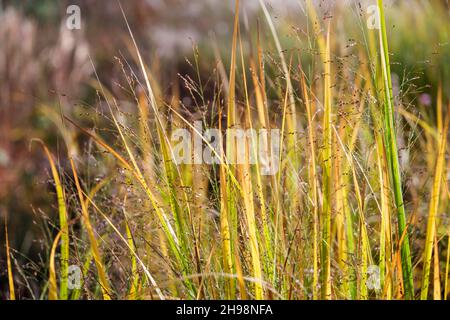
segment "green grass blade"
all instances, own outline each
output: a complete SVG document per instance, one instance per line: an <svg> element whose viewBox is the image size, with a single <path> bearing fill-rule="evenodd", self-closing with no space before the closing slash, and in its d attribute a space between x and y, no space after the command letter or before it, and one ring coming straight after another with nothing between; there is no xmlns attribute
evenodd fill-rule
<svg viewBox="0 0 450 320"><path fill-rule="evenodd" d="M400 238L405 233L401 246L401 255L403 279L405 291L405 297L408 299L414 299L414 289L410 248L408 231L406 230L406 216L403 198L401 176L396 138L394 108L394 101L393 97L388 45L385 18L383 4L383 0L378 0L378 7L380 18L381 29L379 30L379 34L384 93L384 129L385 145L394 195L394 199L397 211L398 227L398 233Z"/></svg>

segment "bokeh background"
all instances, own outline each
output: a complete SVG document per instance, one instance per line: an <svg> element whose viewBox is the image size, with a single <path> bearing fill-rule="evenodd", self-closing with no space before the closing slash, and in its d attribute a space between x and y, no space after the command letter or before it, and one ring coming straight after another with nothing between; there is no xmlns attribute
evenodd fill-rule
<svg viewBox="0 0 450 320"><path fill-rule="evenodd" d="M64 157L61 139L71 139L70 133L64 134L64 128L58 128L58 110L75 119L83 119L83 109L96 103L96 95L90 83L94 76L94 66L100 79L116 97L126 99L118 83L124 82L121 61L127 61L136 69L130 47L130 38L117 1L106 0L60 0L0 0L0 291L2 300L6 291L6 274L4 220L8 216L9 236L14 262L24 274L16 280L37 293L46 267L50 232L42 221L52 221L56 216L55 198L47 161L42 153L30 143L33 138L41 138L60 157ZM139 1L122 1L122 5L146 61L152 68L169 96L174 84L179 82L179 75L196 74L190 64L197 50L201 51L200 71L206 78L220 55L227 64L235 2L219 0L143 0ZM447 0L433 0L429 1L410 0L406 1L387 1L393 67L398 91L408 86L408 93L419 100L423 109L432 105L438 83L442 81L444 97L450 97L450 41L449 34L450 8ZM279 32L283 47L289 50L302 47L295 35L305 26L306 17L301 0L266 0ZM348 36L359 31L358 16L370 1L315 1L322 14L332 7L347 7L346 13L340 17L338 28L347 29L340 42L343 47L354 44ZM261 14L258 0L246 0L242 2L243 21L246 31L251 37ZM80 5L82 24L81 30L66 29L67 7L72 4ZM188 92L179 84L180 96L189 105ZM271 39L269 29L262 25L261 30L267 35L263 39ZM31 298L29 291L24 289L18 296ZM307 38L300 42L307 47ZM270 49L272 44L266 43L266 47Z"/></svg>

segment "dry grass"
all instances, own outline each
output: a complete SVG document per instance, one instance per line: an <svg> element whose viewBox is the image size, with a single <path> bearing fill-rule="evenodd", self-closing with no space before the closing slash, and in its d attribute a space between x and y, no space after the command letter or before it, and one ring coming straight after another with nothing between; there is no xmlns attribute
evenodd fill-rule
<svg viewBox="0 0 450 320"><path fill-rule="evenodd" d="M51 299L361 299L446 299L448 295L449 249L448 211L449 207L447 141L450 113L443 108L448 102L440 89L430 114L423 116L412 109L416 96L394 94L388 45L390 35L381 0L379 2L381 30L369 30L362 26L361 34L368 42L349 49L342 49L342 28L334 18L320 16L310 1L305 1L309 22L305 34L308 50L283 52L274 23L264 1L260 1L273 44L265 44L269 37L258 29L256 40L241 19L239 0L236 5L229 61L215 61L218 68L207 81L200 75L198 63L205 63L197 50L192 65L198 80L179 75L195 106L186 106L180 100L178 87L167 95L157 73L158 65L147 65L123 11L130 38L130 53L136 60L121 65L126 79L125 88L133 102L126 107L95 77L93 86L104 107L101 122L109 129L106 133L89 121L65 117L60 129L65 139L70 170L56 163L48 148L42 143L49 162L57 194L59 217L58 232L50 249L48 285L44 286L42 296ZM280 165L275 175L264 176L259 159L252 165L249 159L263 147L269 148L270 142L245 144L246 163L233 164L226 151L218 154L193 121L199 118L204 127L259 129L280 128L282 147L277 157ZM171 140L172 133L178 128L185 128L220 160L217 164L176 164L172 161L176 142ZM69 291L67 285L69 264L80 265L83 275L82 288ZM228 137L219 144L224 150L237 152L236 141ZM90 143L89 154L74 155L70 150L82 150L83 143ZM89 170L103 173L95 185L91 182ZM14 295L8 248L11 300ZM127 67L129 63L139 67L139 76ZM95 158L96 168L90 166L88 157ZM58 111L45 108L47 114L58 115ZM427 227L420 223L421 219L427 219ZM228 73L219 71L226 64Z"/></svg>

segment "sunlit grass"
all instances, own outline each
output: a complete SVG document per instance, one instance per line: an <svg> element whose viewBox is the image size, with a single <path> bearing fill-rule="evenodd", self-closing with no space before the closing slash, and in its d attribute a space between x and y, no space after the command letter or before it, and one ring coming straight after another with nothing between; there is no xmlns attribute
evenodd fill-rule
<svg viewBox="0 0 450 320"><path fill-rule="evenodd" d="M45 144L41 142L49 162L56 195L59 220L49 249L48 280L43 288L43 297L51 299L351 299L446 299L448 295L449 251L448 211L449 199L446 158L448 144L449 110L443 110L447 102L441 87L433 104L437 119L419 114L413 108L416 97L394 92L391 70L390 31L384 12L383 1L379 0L380 30L369 30L364 26L359 30L365 39L359 46L343 48L344 28L329 15L322 17L311 1L306 1L307 27L304 31L306 48L283 51L278 30L264 1L260 2L265 20L259 22L255 40L237 0L228 56L209 63L194 47L194 62L188 61L197 79L179 75L194 104L188 107L180 98L180 87L168 90L156 71L159 67L142 55L126 16L122 10L129 37L129 51L137 71L131 71L118 59L127 82L120 87L130 95L128 110L100 80L96 70L91 84L104 108L103 112L95 111L103 127L91 119L66 115L59 130L66 144L68 164L57 162ZM263 175L261 161L251 164L249 158L271 142L245 144L246 163L235 164L227 157L239 148L228 136L220 142L221 150L216 164L176 164L173 160L175 143L170 137L177 128L188 129L207 151L216 152L209 141L202 136L194 121L200 119L204 127L259 129L280 128L282 148L276 156L280 164L275 175ZM80 266L83 276L81 289L68 290L68 268L71 263ZM10 299L14 298L14 284L7 241ZM49 107L41 107L45 115L58 125L58 112ZM206 79L200 71L200 64L212 65L213 75ZM90 170L102 173L94 185L90 179ZM87 140L90 152L72 151L82 149ZM422 217L428 222L426 228L418 222ZM216 70L227 64L226 73ZM421 174L414 171L417 166L424 168ZM424 156L420 149L432 150ZM94 157L96 166L89 164Z"/></svg>

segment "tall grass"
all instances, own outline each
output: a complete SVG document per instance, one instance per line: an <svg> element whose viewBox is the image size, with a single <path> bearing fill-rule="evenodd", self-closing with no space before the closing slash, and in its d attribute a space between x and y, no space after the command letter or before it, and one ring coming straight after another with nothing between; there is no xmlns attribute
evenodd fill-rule
<svg viewBox="0 0 450 320"><path fill-rule="evenodd" d="M51 270L50 280L49 297L53 299L57 299L56 286L56 278L54 266L54 257L59 238L61 238L60 272L61 278L60 285L59 298L65 301L68 297L68 277L69 255L69 230L67 212L65 194L58 170L52 155L42 140L36 140L42 146L50 164L52 174L55 184L58 205L59 221L60 231L58 235L55 239L52 248L52 254L50 258L51 263L50 272Z"/></svg>
<svg viewBox="0 0 450 320"><path fill-rule="evenodd" d="M59 219L49 250L48 289L43 295L50 299L113 298L141 299L415 299L414 276L421 280L421 299L431 298L428 289L432 286L434 299L447 298L449 265L448 230L441 216L448 208L448 187L445 181L449 118L442 109L446 96L440 90L436 121L423 109L424 116L409 108L417 103L415 94L394 96L388 40L389 36L382 0L378 0L381 30L358 29L368 43L343 46L344 28L336 19L322 13L308 0L304 11L308 22L298 34L300 50L283 50L280 33L265 1L259 1L265 23L259 21L256 33L243 17L240 5L236 0L229 50L223 59L218 49L212 75L206 79L200 68L210 62L194 47L194 61L188 61L194 76L180 74L169 91L159 72L160 65L143 55L123 9L124 25L128 32L131 61L117 60L125 76L125 84L120 86L133 102L123 105L101 80L95 69L92 84L103 109L95 115L101 120L64 115L68 128L58 122L58 113L48 106L41 108L65 137L69 164L56 164L50 151L43 143L56 189ZM280 128L282 145L278 155L279 169L274 175L263 176L260 158L250 164L251 155L256 156L261 148L270 149L270 137L258 145L253 136L245 142L245 162L236 165L230 155L237 155L238 142L228 136L219 142L219 153L201 132L197 119L206 127L218 128L221 132L232 128L259 129ZM193 163L176 164L173 159L178 143L171 138L174 130L185 128L191 133L190 141L199 140L203 151L217 156L218 162L207 166L198 159L198 150L189 150ZM82 268L82 287L71 292L67 288L68 259ZM69 150L81 150L85 141L92 145L89 153L75 157ZM419 231L425 229L417 222L424 217L427 221L426 238L422 246ZM181 91L190 96L193 105L187 106L181 99ZM423 156L421 149L434 150L437 144L439 151ZM91 170L101 177L93 185L90 174ZM416 167L426 168L423 176L414 171ZM427 180L432 174L434 178L432 185ZM92 157L97 165L90 165Z"/></svg>
<svg viewBox="0 0 450 320"><path fill-rule="evenodd" d="M394 99L392 91L392 82L386 26L386 22L384 13L383 0L377 1L380 18L380 29L379 33L380 49L381 65L383 80L384 104L384 139L389 169L390 180L392 181L392 185L397 213L398 225L398 231L401 242L401 265L403 276L405 295L407 299L414 299L414 289L412 269L410 244L409 243L409 233L406 224L406 217L402 186L397 143L394 108Z"/></svg>
<svg viewBox="0 0 450 320"><path fill-rule="evenodd" d="M449 115L450 107L447 111L446 119L444 126L442 122L437 126L440 127L439 135L440 135L438 152L436 162L436 167L434 177L433 185L430 198L430 207L428 215L427 228L424 253L423 258L424 268L423 266L421 293L421 299L426 300L428 296L429 281L430 275L431 257L434 249L435 268L434 270L435 284L434 286L435 290L434 298L440 300L440 289L436 290L440 285L439 274L440 276L439 265L439 255L437 243L436 228L436 222L438 214L442 182L442 177L444 172L445 156L447 145L447 135L449 127ZM438 119L441 119L441 114L438 113ZM442 111L438 108L437 113Z"/></svg>
<svg viewBox="0 0 450 320"><path fill-rule="evenodd" d="M14 281L12 268L11 259L8 229L8 222L6 214L5 216L5 239L6 249L7 269L8 276L9 294L9 299L11 300L15 300L15 294Z"/></svg>

